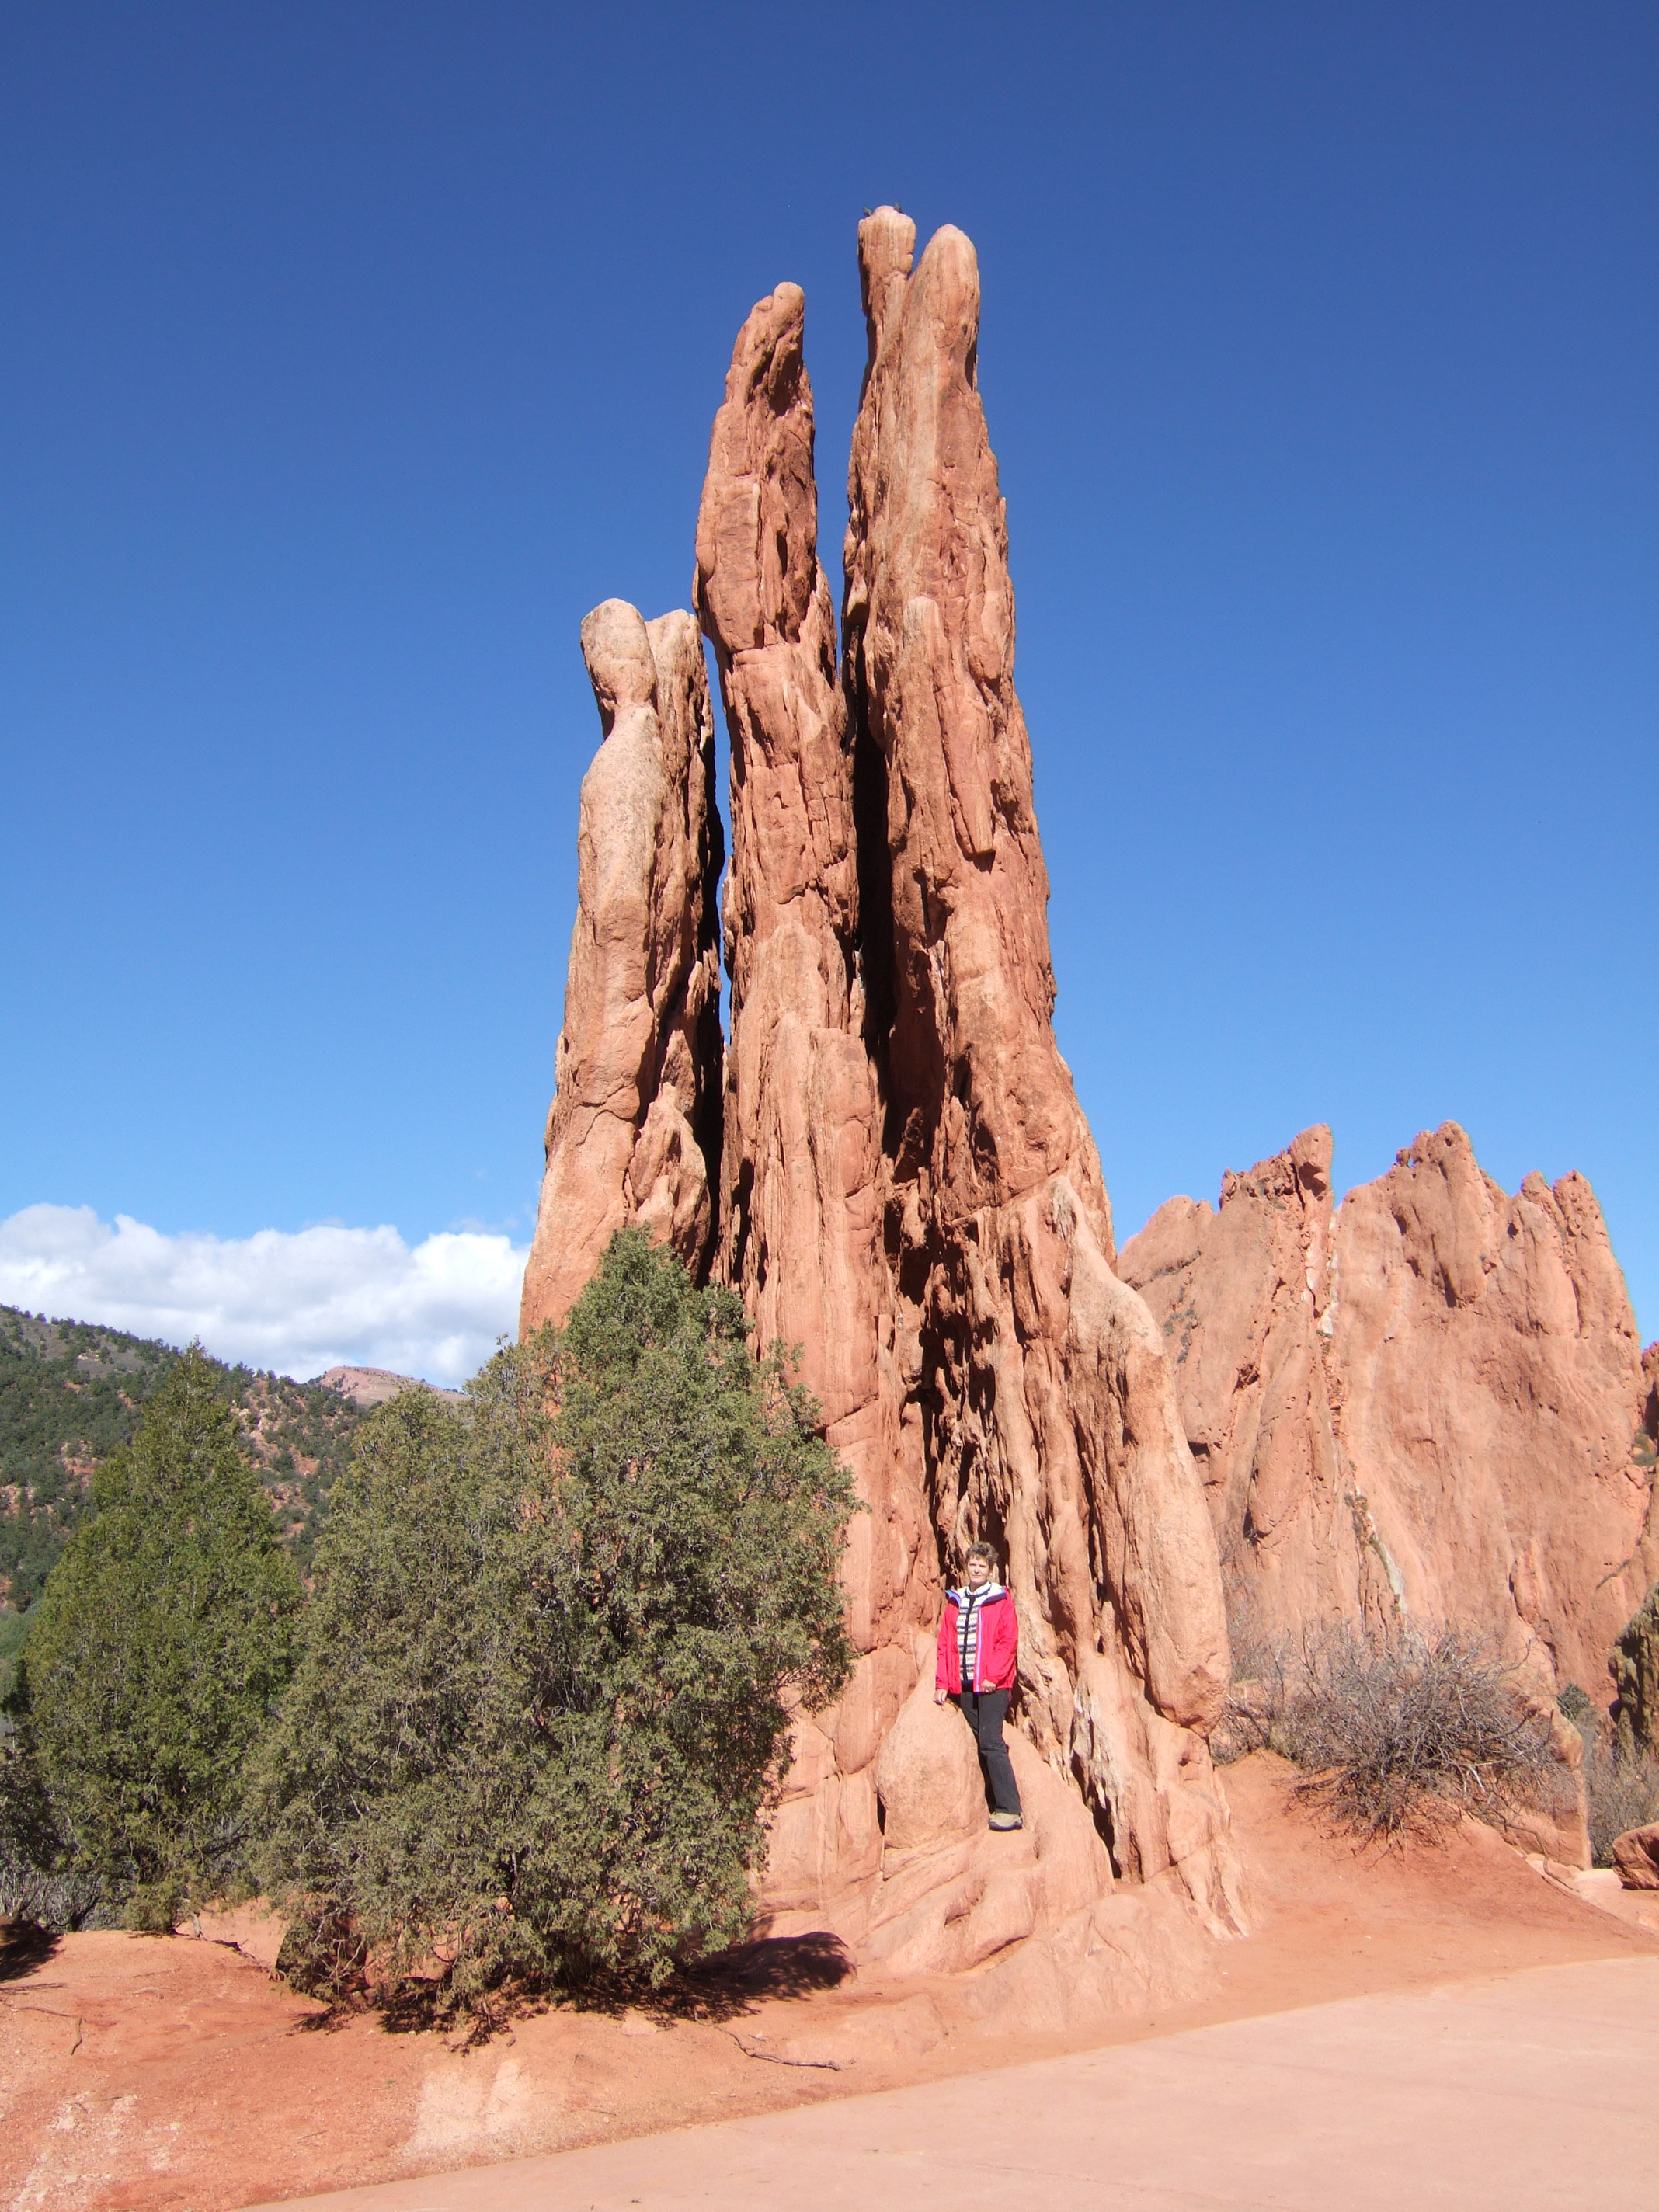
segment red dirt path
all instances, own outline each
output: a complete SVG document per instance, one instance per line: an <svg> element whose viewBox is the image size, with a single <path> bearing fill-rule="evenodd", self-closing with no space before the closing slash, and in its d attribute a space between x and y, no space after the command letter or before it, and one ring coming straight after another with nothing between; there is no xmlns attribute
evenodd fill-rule
<svg viewBox="0 0 1659 2212"><path fill-rule="evenodd" d="M204 2212L777 2109L1370 1993L1418 1988L1582 1960L1659 1959L1659 1898L1626 1897L1619 1917L1560 1892L1485 1832L1462 1831L1441 1850L1358 1857L1288 1802L1287 1768L1263 1754L1227 1771L1226 1783L1253 1887L1256 1933L1215 1949L1209 1982L1181 2007L1118 2019L1091 2035L1019 2040L963 2018L956 1985L852 1981L796 1997L757 1996L724 2025L552 2011L528 2019L480 2052L453 2054L434 2035L392 2033L374 2017L318 2032L314 2008L276 1984L258 1962L211 1941L94 1934L64 1938L45 1959L0 1981L0 2197L21 2212Z"/></svg>

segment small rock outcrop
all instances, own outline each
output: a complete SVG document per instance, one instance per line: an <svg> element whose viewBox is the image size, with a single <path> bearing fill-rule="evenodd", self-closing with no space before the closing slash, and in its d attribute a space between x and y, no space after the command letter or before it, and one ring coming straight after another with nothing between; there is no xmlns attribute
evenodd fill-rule
<svg viewBox="0 0 1659 2212"><path fill-rule="evenodd" d="M706 1274L715 1237L722 1060L714 904L723 854L714 787L713 722L700 640L691 616L674 611L648 623L627 603L609 599L583 620L580 644L601 718L603 742L582 783L578 839L578 892L538 1216L521 1296L520 1334L564 1318L617 1227L640 1223L673 1247L695 1273Z"/></svg>
<svg viewBox="0 0 1659 2212"><path fill-rule="evenodd" d="M1574 1682L1605 1708L1612 1694L1607 1656L1653 1577L1653 1456L1644 1419L1647 1384L1629 1299L1590 1186L1575 1173L1550 1186L1535 1173L1510 1197L1481 1171L1463 1129L1449 1122L1401 1151L1393 1169L1332 1208L1330 1132L1307 1130L1285 1152L1224 1182L1219 1208L1171 1200L1124 1249L1121 1267L1156 1314L1175 1360L1183 1418L1215 1518L1231 1609L1243 1643L1336 1620L1458 1624L1486 1637L1550 1696Z"/></svg>

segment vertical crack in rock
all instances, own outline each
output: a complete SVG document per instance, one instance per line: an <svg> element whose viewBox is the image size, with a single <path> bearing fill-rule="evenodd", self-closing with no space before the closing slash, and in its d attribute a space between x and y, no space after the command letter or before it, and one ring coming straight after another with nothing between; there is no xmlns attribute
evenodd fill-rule
<svg viewBox="0 0 1659 2212"><path fill-rule="evenodd" d="M714 785L713 723L700 641L693 617L678 611L647 623L634 607L614 599L594 609L581 624L581 647L600 714L603 742L582 782L578 841L578 893L538 1218L521 1295L520 1334L564 1318L617 1227L637 1223L672 1245L700 1279L708 1271L715 1235L722 1065L714 901L723 855Z"/></svg>

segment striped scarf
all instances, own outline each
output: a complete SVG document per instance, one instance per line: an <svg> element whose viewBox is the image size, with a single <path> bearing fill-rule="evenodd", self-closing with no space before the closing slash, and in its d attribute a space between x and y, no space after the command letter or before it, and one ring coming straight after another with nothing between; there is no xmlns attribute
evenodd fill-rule
<svg viewBox="0 0 1659 2212"><path fill-rule="evenodd" d="M1004 1586L991 1581L975 1589L961 1589L948 1593L958 1609L957 1638L961 1685L963 1691L977 1690L976 1669L980 1613L986 1601L1004 1595Z"/></svg>

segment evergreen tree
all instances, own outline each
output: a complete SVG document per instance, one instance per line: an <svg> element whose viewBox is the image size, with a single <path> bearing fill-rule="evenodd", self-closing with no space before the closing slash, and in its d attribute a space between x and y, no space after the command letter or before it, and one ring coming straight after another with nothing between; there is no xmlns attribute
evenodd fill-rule
<svg viewBox="0 0 1659 2212"><path fill-rule="evenodd" d="M28 1770L39 1784L67 1868L125 1906L133 1925L168 1927L183 1906L221 1889L239 1860L244 1766L292 1669L294 1626L302 1594L295 1567L277 1543L269 1503L240 1446L236 1414L220 1395L218 1372L197 1345L191 1346L149 1401L135 1441L115 1452L95 1477L94 1516L78 1526L33 1612L9 1705Z"/></svg>
<svg viewBox="0 0 1659 2212"><path fill-rule="evenodd" d="M575 1982L604 1972L661 1979L677 1966L743 1934L793 1699L816 1704L841 1686L848 1663L836 1569L853 1497L848 1476L814 1431L815 1408L785 1377L781 1358L752 1356L739 1304L728 1291L697 1289L673 1255L628 1231L617 1236L562 1333L496 1355L458 1411L425 1393L404 1393L368 1422L334 1499L298 1670L265 1764L258 1802L270 1887L298 1919L287 1963L307 1986L336 1985L343 1957L389 1984L420 1962L442 1961L442 2002L475 2006L503 1980Z"/></svg>

